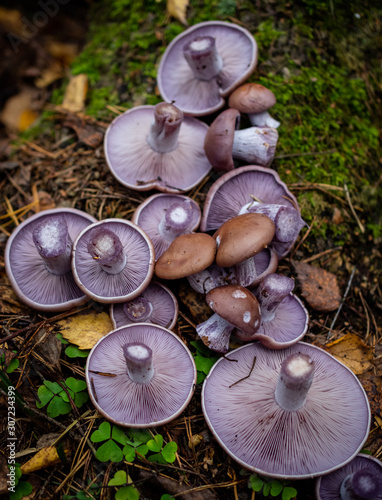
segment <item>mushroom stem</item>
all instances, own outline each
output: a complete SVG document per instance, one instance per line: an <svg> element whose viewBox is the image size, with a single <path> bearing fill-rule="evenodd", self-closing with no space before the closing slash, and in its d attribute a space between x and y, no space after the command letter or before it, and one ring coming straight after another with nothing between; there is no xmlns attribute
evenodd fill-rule
<svg viewBox="0 0 382 500"><path fill-rule="evenodd" d="M148 384L154 375L154 370L152 360L152 350L146 345L142 343L132 343L134 342L123 345L123 352L125 357L127 368L127 373L131 380L137 383Z"/></svg>
<svg viewBox="0 0 382 500"><path fill-rule="evenodd" d="M273 221L275 225L275 230L274 241L287 242L294 241L297 237L300 231L306 224L301 217L299 213L295 208L288 206L276 204L270 204L253 201L243 206L238 214L253 213L260 213L265 215Z"/></svg>
<svg viewBox="0 0 382 500"><path fill-rule="evenodd" d="M89 253L93 259L97 260L102 269L107 273L113 275L118 274L126 267L126 256L121 242L118 236L113 231L108 228L102 227L97 227L91 233L87 248Z"/></svg>
<svg viewBox="0 0 382 500"><path fill-rule="evenodd" d="M313 360L307 354L297 353L289 356L283 361L275 391L275 398L277 403L283 410L290 411L296 411L304 405L307 395L312 383L315 369Z"/></svg>
<svg viewBox="0 0 382 500"><path fill-rule="evenodd" d="M183 53L186 60L193 72L196 79L201 80L208 81L217 76L223 68L223 61L216 48L215 38L208 36L200 36L185 44L183 48Z"/></svg>
<svg viewBox="0 0 382 500"><path fill-rule="evenodd" d="M275 128L263 127L251 127L249 128L235 131L232 150L232 156L234 159L241 160L253 165L267 166L271 163L274 157L279 134Z"/></svg>
<svg viewBox="0 0 382 500"><path fill-rule="evenodd" d="M382 489L382 482L381 477L375 470L365 468L357 471L352 474L349 474L344 480L341 485L340 492L340 496L341 500L375 500Z"/></svg>
<svg viewBox="0 0 382 500"><path fill-rule="evenodd" d="M223 354L228 352L230 335L234 328L233 325L215 313L207 320L196 326L196 330L203 343L212 350Z"/></svg>
<svg viewBox="0 0 382 500"><path fill-rule="evenodd" d="M263 111L265 112L255 113L248 113L248 116L250 121L253 126L262 127L266 127L277 128L280 126L280 122L276 120L270 115L268 111Z"/></svg>
<svg viewBox="0 0 382 500"><path fill-rule="evenodd" d="M135 322L148 322L152 314L153 310L153 306L151 302L146 298L142 296L139 296L123 304L123 310L126 315L130 321Z"/></svg>
<svg viewBox="0 0 382 500"><path fill-rule="evenodd" d="M162 237L170 241L174 240L178 236L185 233L191 224L193 214L192 209L191 200L183 200L185 201L173 203L165 212L158 226L158 231Z"/></svg>
<svg viewBox="0 0 382 500"><path fill-rule="evenodd" d="M234 266L235 275L237 283L244 287L250 286L255 280L258 274L256 267L255 257L253 256L239 263Z"/></svg>
<svg viewBox="0 0 382 500"><path fill-rule="evenodd" d="M32 238L38 252L50 273L57 275L63 275L67 273L71 270L71 263L72 241L69 234L67 224L63 216L48 216L37 225L33 231Z"/></svg>
<svg viewBox="0 0 382 500"><path fill-rule="evenodd" d="M229 284L237 284L237 281L232 269L228 269L222 268L216 265L217 264L213 264L206 269L194 274L186 277L189 283L192 288L199 293L206 294L211 290L217 287L222 286Z"/></svg>
<svg viewBox="0 0 382 500"><path fill-rule="evenodd" d="M261 311L262 322L271 321L275 316L277 307L281 302L294 288L294 280L291 278L272 273L266 276L257 288L255 295L259 302Z"/></svg>
<svg viewBox="0 0 382 500"><path fill-rule="evenodd" d="M154 109L154 120L151 126L150 131L147 137L147 141L152 150L158 153L168 153L176 149L178 144L178 137L180 129L180 126L183 120L183 112L172 104L164 102L156 105Z"/></svg>

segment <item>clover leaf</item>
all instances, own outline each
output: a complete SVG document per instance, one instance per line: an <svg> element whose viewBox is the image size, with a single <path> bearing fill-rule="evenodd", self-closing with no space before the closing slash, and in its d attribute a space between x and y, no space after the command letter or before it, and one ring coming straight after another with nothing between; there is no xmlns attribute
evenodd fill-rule
<svg viewBox="0 0 382 500"><path fill-rule="evenodd" d="M297 490L294 488L289 486L285 486L282 492L282 500L290 500L295 497L297 496Z"/></svg>
<svg viewBox="0 0 382 500"><path fill-rule="evenodd" d="M111 426L110 422L102 422L99 427L98 430L94 431L91 436L91 440L96 443L106 441L96 450L96 458L102 462L110 461L115 462L123 461L124 455L121 448L117 443L124 445L127 441L127 438L122 429L115 425Z"/></svg>

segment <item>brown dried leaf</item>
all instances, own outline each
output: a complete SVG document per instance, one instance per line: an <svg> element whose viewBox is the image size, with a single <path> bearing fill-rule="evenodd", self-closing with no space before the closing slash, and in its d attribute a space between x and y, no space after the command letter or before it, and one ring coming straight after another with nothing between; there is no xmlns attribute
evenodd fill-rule
<svg viewBox="0 0 382 500"><path fill-rule="evenodd" d="M79 140L85 144L91 147L97 147L103 141L104 133L99 131L95 127L76 117L72 117L64 122L64 125L70 127L74 129L77 135Z"/></svg>
<svg viewBox="0 0 382 500"><path fill-rule="evenodd" d="M372 362L373 356L373 349L365 344L356 334L348 333L346 335L326 345L324 348L337 359L347 366L351 371L357 375L361 374L369 370L373 366Z"/></svg>
<svg viewBox="0 0 382 500"><path fill-rule="evenodd" d="M79 112L83 110L85 106L85 100L88 86L88 82L87 75L83 74L79 74L71 77L67 87L65 93L63 101L62 106L70 111L75 112Z"/></svg>
<svg viewBox="0 0 382 500"><path fill-rule="evenodd" d="M333 274L321 268L303 262L291 261L297 273L297 277L302 291L302 295L312 308L318 311L326 312L338 309L341 301L341 295L336 276Z"/></svg>
<svg viewBox="0 0 382 500"><path fill-rule="evenodd" d="M187 26L188 24L187 20L186 15L187 8L189 4L189 0L167 0L167 11L168 15L173 17L177 19L183 24Z"/></svg>
<svg viewBox="0 0 382 500"><path fill-rule="evenodd" d="M57 337L44 328L41 328L35 337L35 348L39 355L49 364L55 369L60 372L61 370L60 362L61 348L62 347L61 342Z"/></svg>
<svg viewBox="0 0 382 500"><path fill-rule="evenodd" d="M87 314L80 314L72 316L58 322L64 329L60 332L64 338L70 342L77 345L81 349L90 349L95 345L97 341L112 330L113 326L109 316L106 312L96 313L92 312Z"/></svg>
<svg viewBox="0 0 382 500"><path fill-rule="evenodd" d="M0 314L18 314L23 310L22 305L19 300L10 283L4 271L0 271Z"/></svg>

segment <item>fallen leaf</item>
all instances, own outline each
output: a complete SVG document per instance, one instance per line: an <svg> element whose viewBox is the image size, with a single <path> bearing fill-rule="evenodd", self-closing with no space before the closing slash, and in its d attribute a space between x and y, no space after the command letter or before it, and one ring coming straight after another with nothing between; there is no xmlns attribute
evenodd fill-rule
<svg viewBox="0 0 382 500"><path fill-rule="evenodd" d="M101 144L104 136L104 133L98 130L93 126L87 123L79 118L75 116L68 119L63 124L74 129L80 141L89 146L94 148Z"/></svg>
<svg viewBox="0 0 382 500"><path fill-rule="evenodd" d="M60 340L54 335L43 327L38 332L35 337L35 348L38 353L44 360L48 366L51 365L50 368L53 368L59 372L61 372L60 360L61 350L62 345Z"/></svg>
<svg viewBox="0 0 382 500"><path fill-rule="evenodd" d="M187 26L188 24L186 17L186 14L187 8L189 4L189 0L167 0L167 11L168 15L177 19L183 24Z"/></svg>
<svg viewBox="0 0 382 500"><path fill-rule="evenodd" d="M85 100L88 86L88 82L87 75L83 74L79 74L71 77L66 89L62 105L64 108L69 110L73 112L79 112L83 110L85 106Z"/></svg>
<svg viewBox="0 0 382 500"><path fill-rule="evenodd" d="M24 464L20 467L22 474L29 474L35 471L43 469L47 467L61 463L61 459L58 454L55 446L50 446L41 449L29 460ZM70 444L63 446L63 450L66 456L71 455L72 448Z"/></svg>
<svg viewBox="0 0 382 500"><path fill-rule="evenodd" d="M61 63L57 61L53 61L50 66L49 66L42 71L40 77L35 80L35 85L39 88L43 88L48 86L52 83L64 76L64 69Z"/></svg>
<svg viewBox="0 0 382 500"><path fill-rule="evenodd" d="M346 335L324 346L324 349L349 368L354 374L359 375L367 371L373 367L372 361L373 357L373 349L365 344L356 334L348 333Z"/></svg>
<svg viewBox="0 0 382 500"><path fill-rule="evenodd" d="M1 120L9 130L17 132L26 130L37 118L39 116L38 112L34 109L35 103L34 103L36 95L34 91L27 88L16 95L8 99L0 116Z"/></svg>
<svg viewBox="0 0 382 500"><path fill-rule="evenodd" d="M328 312L338 309L341 301L341 295L336 276L333 274L321 268L303 262L291 261L296 271L298 280L302 291L301 294L313 309L323 312Z"/></svg>
<svg viewBox="0 0 382 500"><path fill-rule="evenodd" d="M5 271L0 271L0 314L20 314L23 308L6 275Z"/></svg>
<svg viewBox="0 0 382 500"><path fill-rule="evenodd" d="M110 318L108 314L104 312L99 313L79 314L78 315L72 316L58 322L64 329L60 332L65 339L72 343L77 345L81 349L90 349L95 345L97 341L112 330L113 326Z"/></svg>

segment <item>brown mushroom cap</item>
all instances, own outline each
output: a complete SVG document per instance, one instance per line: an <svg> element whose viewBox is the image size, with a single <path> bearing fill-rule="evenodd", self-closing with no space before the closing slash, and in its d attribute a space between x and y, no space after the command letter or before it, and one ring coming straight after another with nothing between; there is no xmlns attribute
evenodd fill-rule
<svg viewBox="0 0 382 500"><path fill-rule="evenodd" d="M181 235L174 239L170 246L161 256L157 261L155 267L155 273L157 277L164 279L177 279L197 273L205 269L212 264L215 258L216 250L216 242L214 238L204 233L193 233Z"/></svg>
<svg viewBox="0 0 382 500"><path fill-rule="evenodd" d="M249 213L233 217L226 222L217 230L213 236L216 240L218 247L216 257L216 262L219 267L231 267L251 257L267 247L274 237L275 231L275 226L271 219L262 214L256 213Z"/></svg>
<svg viewBox="0 0 382 500"><path fill-rule="evenodd" d="M238 110L242 113L261 113L271 108L276 102L276 98L272 91L260 84L254 83L246 83L235 90L229 97L229 107Z"/></svg>
<svg viewBox="0 0 382 500"><path fill-rule="evenodd" d="M255 333L260 326L261 315L259 303L252 293L244 287L237 285L225 285L214 289L207 293L206 298L206 302L214 312L247 335L251 335Z"/></svg>

